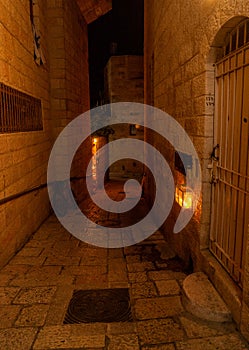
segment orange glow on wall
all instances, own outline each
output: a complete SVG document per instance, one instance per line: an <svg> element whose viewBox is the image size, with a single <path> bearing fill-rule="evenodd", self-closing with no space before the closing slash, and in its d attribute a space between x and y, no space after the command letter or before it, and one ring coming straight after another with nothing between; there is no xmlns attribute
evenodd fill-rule
<svg viewBox="0 0 249 350"><path fill-rule="evenodd" d="M193 193L191 189L182 184L176 186L175 197L176 202L183 208L188 209L192 208L193 206Z"/></svg>

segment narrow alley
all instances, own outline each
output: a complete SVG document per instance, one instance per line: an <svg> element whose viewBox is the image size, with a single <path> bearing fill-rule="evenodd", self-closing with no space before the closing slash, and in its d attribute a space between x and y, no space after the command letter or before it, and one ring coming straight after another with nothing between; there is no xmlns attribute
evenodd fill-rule
<svg viewBox="0 0 249 350"><path fill-rule="evenodd" d="M238 350L249 349L249 0L241 0L0 0L0 350Z"/></svg>

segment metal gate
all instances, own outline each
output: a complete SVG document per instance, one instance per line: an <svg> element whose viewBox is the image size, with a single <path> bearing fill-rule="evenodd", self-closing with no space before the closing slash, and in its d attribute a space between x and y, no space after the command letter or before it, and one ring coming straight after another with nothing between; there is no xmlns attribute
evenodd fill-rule
<svg viewBox="0 0 249 350"><path fill-rule="evenodd" d="M215 133L215 147L212 155L213 163L212 219L211 223L210 246L210 250L225 268L236 282L241 286L243 285L243 273L249 218L249 119L249 45L247 39L247 32L249 32L249 22L247 21L244 28L245 38L240 48L239 44L239 35L240 27L235 30L230 39L229 47L225 46L225 55L216 65L216 100L215 123L214 127Z"/></svg>

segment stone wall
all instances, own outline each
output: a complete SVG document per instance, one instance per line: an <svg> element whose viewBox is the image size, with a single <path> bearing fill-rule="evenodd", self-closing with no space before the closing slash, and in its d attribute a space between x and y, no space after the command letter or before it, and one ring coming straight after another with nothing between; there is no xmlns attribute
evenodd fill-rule
<svg viewBox="0 0 249 350"><path fill-rule="evenodd" d="M226 34L242 19L249 16L249 4L247 0L238 2L227 0L185 1L145 0L145 103L154 105L173 116L185 129L193 142L200 158L202 170L202 195L193 219L182 232L176 235L172 233L173 224L180 209L175 205L167 221L163 227L166 239L170 242L180 257L184 259L187 264L192 264L195 270L205 269L222 294L224 290L224 297L226 301L233 310L233 314L237 322L240 323L241 299L237 298L236 285L230 294L215 272L214 265L206 264L207 260L204 253L208 252L211 210L211 194L210 175L207 169L213 147L213 125L214 107L210 101L214 96L214 64L225 39ZM157 138L150 132L146 132L146 140L151 143L162 152L174 171L175 181L179 175L174 167L174 149L164 141ZM146 186L149 198L153 196L150 189L150 178ZM244 292L249 282L245 280ZM226 25L231 18L235 20ZM249 333L247 328L247 338Z"/></svg>
<svg viewBox="0 0 249 350"><path fill-rule="evenodd" d="M44 131L28 132L12 134L0 134L0 198L2 199L46 182L46 166L51 145L50 134L50 111L49 88L49 65L37 66L34 60L33 38L30 17L29 1L24 2L20 0L13 2L1 0L0 5L0 81L16 89L42 100ZM49 207L46 189L29 194L0 206L1 225L0 232L0 267L4 264L9 258L41 223L49 213ZM48 34L46 26L46 1L41 1L39 8L41 42L45 57L48 61L48 53L47 48Z"/></svg>
<svg viewBox="0 0 249 350"><path fill-rule="evenodd" d="M112 56L108 62L105 71L105 99L106 103L125 102L134 102L143 103L144 96L143 91L143 56L134 56L124 55L122 56ZM143 173L143 165L139 162L128 159L124 159L116 162L110 167L110 178L118 176L135 177L141 178L141 174ZM126 124L121 124L114 127L115 133L109 136L109 140L113 141L120 138L125 138L129 137L143 140L144 138L143 127L139 128Z"/></svg>
<svg viewBox="0 0 249 350"><path fill-rule="evenodd" d="M53 141L63 127L74 117L89 108L88 74L87 27L74 1L68 0L58 0L54 1L37 0L34 15L39 22L40 41L45 60L45 64L38 66L34 60L34 50L33 37L30 16L30 8L29 1L18 0L13 2L0 0L0 82L40 99L42 103L43 131L8 133L0 133L0 200L42 184L46 183L47 162ZM49 214L50 207L46 188L34 192L0 205L0 266L6 263L11 256L18 250ZM85 166L80 153L81 164L77 163L76 170ZM92 151L89 146L89 157Z"/></svg>
<svg viewBox="0 0 249 350"><path fill-rule="evenodd" d="M138 102L143 103L144 94L143 93L143 56L122 55L124 56L112 56L109 60L105 69L105 99L107 103L124 102Z"/></svg>
<svg viewBox="0 0 249 350"><path fill-rule="evenodd" d="M53 126L53 135L55 139L66 125L76 117L90 108L89 99L88 51L88 38L87 25L75 1L65 0L48 1L48 13L49 47L51 87L51 114ZM83 199L86 192L84 175L84 171L91 157L91 143L90 138L78 149L71 170L71 176L78 179L73 182L73 187L79 201ZM86 128L90 130L90 125L85 125Z"/></svg>

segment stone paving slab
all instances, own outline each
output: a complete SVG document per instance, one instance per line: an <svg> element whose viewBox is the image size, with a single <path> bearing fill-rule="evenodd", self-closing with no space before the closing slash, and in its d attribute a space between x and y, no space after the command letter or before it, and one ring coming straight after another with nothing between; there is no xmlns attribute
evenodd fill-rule
<svg viewBox="0 0 249 350"><path fill-rule="evenodd" d="M77 266L67 266L63 267L61 274L64 275L64 274L76 276L82 276L103 275L107 274L107 264L99 264L101 265L97 265Z"/></svg>
<svg viewBox="0 0 249 350"><path fill-rule="evenodd" d="M195 320L189 316L190 317L180 317L180 321L186 333L189 338L193 338L210 337L214 336L223 335L227 333L235 332L235 328L233 324L229 323L222 323L222 324L215 322L212 323L203 321L197 318Z"/></svg>
<svg viewBox="0 0 249 350"><path fill-rule="evenodd" d="M146 347L142 347L141 350L175 350L175 348L174 344L167 344L163 345L160 345L147 347L146 345Z"/></svg>
<svg viewBox="0 0 249 350"><path fill-rule="evenodd" d="M1 273L1 274L4 273L4 274L6 273L12 276L13 277L19 276L20 274L24 274L28 272L31 268L31 266L29 265L15 265L7 264L6 266L2 268Z"/></svg>
<svg viewBox="0 0 249 350"><path fill-rule="evenodd" d="M27 350L31 349L31 347L34 341L37 332L37 328L30 328L26 327L24 328L10 328L2 330L0 330L0 349L3 350Z"/></svg>
<svg viewBox="0 0 249 350"><path fill-rule="evenodd" d="M6 305L11 304L13 300L19 291L21 289L17 287L0 287L0 305Z"/></svg>
<svg viewBox="0 0 249 350"><path fill-rule="evenodd" d="M180 294L180 287L178 283L174 280L163 280L159 281L155 281L156 288L158 289L159 295L163 296L170 295L176 295Z"/></svg>
<svg viewBox="0 0 249 350"><path fill-rule="evenodd" d="M3 287L7 287L14 277L12 275L5 273L0 273L0 286Z"/></svg>
<svg viewBox="0 0 249 350"><path fill-rule="evenodd" d="M84 247L83 245L84 250L84 254L83 256L87 258L92 258L90 257L99 258L107 258L108 256L108 250L104 248L96 247L92 246ZM79 248L83 247L82 246L82 242L79 243Z"/></svg>
<svg viewBox="0 0 249 350"><path fill-rule="evenodd" d="M13 305L9 305L7 306L1 306L0 309L0 327L1 329L8 328L12 327L20 311L21 307L22 306Z"/></svg>
<svg viewBox="0 0 249 350"><path fill-rule="evenodd" d="M136 334L127 334L125 335L115 335L108 336L108 350L140 350L139 344L138 342L138 338Z"/></svg>
<svg viewBox="0 0 249 350"><path fill-rule="evenodd" d="M45 303L50 303L51 300L56 291L56 287L34 287L32 288L25 288L21 290L13 301L14 304L25 304L42 303L47 304Z"/></svg>
<svg viewBox="0 0 249 350"><path fill-rule="evenodd" d="M126 265L125 264L121 264L117 263L118 264L113 264L109 266L108 276L108 280L112 282L117 282L128 281L126 269Z"/></svg>
<svg viewBox="0 0 249 350"><path fill-rule="evenodd" d="M107 260L107 256L101 257L103 256L92 256L81 254L80 266L94 266L103 265L107 266L108 262Z"/></svg>
<svg viewBox="0 0 249 350"><path fill-rule="evenodd" d="M63 254L61 255L66 255L67 251L69 251L69 253L72 248L74 251L75 252L83 252L79 247L79 245L81 241L76 238L73 240L71 239L67 241L66 242L62 240L63 241L55 241L53 245L53 250L58 251L56 252Z"/></svg>
<svg viewBox="0 0 249 350"><path fill-rule="evenodd" d="M50 239L44 240L40 240L32 238L27 242L25 246L27 248L42 248L47 249L51 248L54 244L54 241L48 240Z"/></svg>
<svg viewBox="0 0 249 350"><path fill-rule="evenodd" d="M134 246L125 247L124 250L124 254L127 255L141 255L141 254L143 250L143 246L139 245L141 246L137 245L132 245Z"/></svg>
<svg viewBox="0 0 249 350"><path fill-rule="evenodd" d="M77 280L75 283L75 288L78 289L90 290L97 289L105 289L109 288L109 283L107 279L92 281L88 281L85 283L83 282L83 278L82 280Z"/></svg>
<svg viewBox="0 0 249 350"><path fill-rule="evenodd" d="M128 273L128 279L130 283L139 283L148 281L148 278L146 272L137 272L133 273Z"/></svg>
<svg viewBox="0 0 249 350"><path fill-rule="evenodd" d="M47 305L31 305L23 308L20 313L15 323L15 326L33 326L37 327L42 326L44 325L48 310L49 306Z"/></svg>
<svg viewBox="0 0 249 350"><path fill-rule="evenodd" d="M123 249L119 248L114 248L108 251L108 257L109 259L116 258L124 258L124 254Z"/></svg>
<svg viewBox="0 0 249 350"><path fill-rule="evenodd" d="M185 338L185 334L179 324L175 322L171 317L166 319L158 319L138 322L137 327L138 331L138 335L140 340L141 345L163 344L182 340Z"/></svg>
<svg viewBox="0 0 249 350"><path fill-rule="evenodd" d="M149 279L150 279L154 281L167 280L183 280L188 276L184 273L182 272L178 272L167 270L163 270L165 271L149 271L148 274Z"/></svg>
<svg viewBox="0 0 249 350"><path fill-rule="evenodd" d="M155 287L153 283L151 282L146 282L142 283L133 283L131 287L131 291L133 299L144 298L148 298L157 296L157 292Z"/></svg>
<svg viewBox="0 0 249 350"><path fill-rule="evenodd" d="M130 287L128 282L115 282L109 281L108 284L108 288L126 288L128 289Z"/></svg>
<svg viewBox="0 0 249 350"><path fill-rule="evenodd" d="M135 322L113 322L115 323L111 323L107 324L107 334L112 335L116 335L129 334L136 333L137 329L137 326Z"/></svg>
<svg viewBox="0 0 249 350"><path fill-rule="evenodd" d="M45 323L47 325L57 325L62 324L65 316L65 314L71 298L73 294L74 287L69 285L65 286L64 285L58 287L55 294L53 298L53 302L50 305L50 307L48 311Z"/></svg>
<svg viewBox="0 0 249 350"><path fill-rule="evenodd" d="M166 242L162 242L155 247L160 251L161 255L161 258L166 260L174 258L176 255L175 253L169 246Z"/></svg>
<svg viewBox="0 0 249 350"><path fill-rule="evenodd" d="M151 262L139 262L135 263L127 264L128 272L140 272L152 270L155 268L153 263Z"/></svg>
<svg viewBox="0 0 249 350"><path fill-rule="evenodd" d="M95 273L97 274L87 275L81 275L76 277L74 285L75 285L75 289L103 289L108 288L108 278L107 274L99 274Z"/></svg>
<svg viewBox="0 0 249 350"><path fill-rule="evenodd" d="M176 296L171 297L163 297L143 299L137 299L135 303L135 315L138 320L167 318L166 317L177 315L184 311L182 306L180 297Z"/></svg>
<svg viewBox="0 0 249 350"><path fill-rule="evenodd" d="M31 266L29 265L6 265L0 272L0 285L1 287L6 286L4 287L9 286L12 280L21 274L23 274L27 273L27 271L31 269Z"/></svg>
<svg viewBox="0 0 249 350"><path fill-rule="evenodd" d="M156 268L160 270L168 268L168 263L164 262L160 262L156 261L155 264Z"/></svg>
<svg viewBox="0 0 249 350"><path fill-rule="evenodd" d="M51 256L47 257L44 263L44 266L50 265L55 266L53 265L68 266L78 266L80 263L80 257L76 257L60 256L49 257Z"/></svg>
<svg viewBox="0 0 249 350"><path fill-rule="evenodd" d="M31 256L20 256L16 255L10 262L10 265L29 265L42 266L46 259L46 256L39 256L35 257Z"/></svg>
<svg viewBox="0 0 249 350"><path fill-rule="evenodd" d="M197 339L194 339L182 342L176 343L176 349L179 350L204 350L202 349L209 350L238 350L249 349L249 346L241 340L240 336L236 334L229 334L231 335L226 335L217 337Z"/></svg>
<svg viewBox="0 0 249 350"><path fill-rule="evenodd" d="M42 266L40 267L33 267L25 273L21 273L17 276L11 281L11 285L16 286L30 287L35 286L33 287L39 286L39 283L49 284L51 285L56 284L55 282L57 279L61 271L62 267L60 266Z"/></svg>
<svg viewBox="0 0 249 350"><path fill-rule="evenodd" d="M37 257L41 254L44 249L43 247L29 247L25 246L16 256L21 257L19 256L28 257Z"/></svg>
<svg viewBox="0 0 249 350"><path fill-rule="evenodd" d="M106 325L82 324L84 325L73 325L51 326L47 326L42 329L39 333L34 345L33 349L39 350L50 349L65 349L72 348L76 349L85 348L105 348L105 341Z"/></svg>
<svg viewBox="0 0 249 350"><path fill-rule="evenodd" d="M141 258L140 255L127 255L126 258L127 263L129 264L141 262Z"/></svg>

